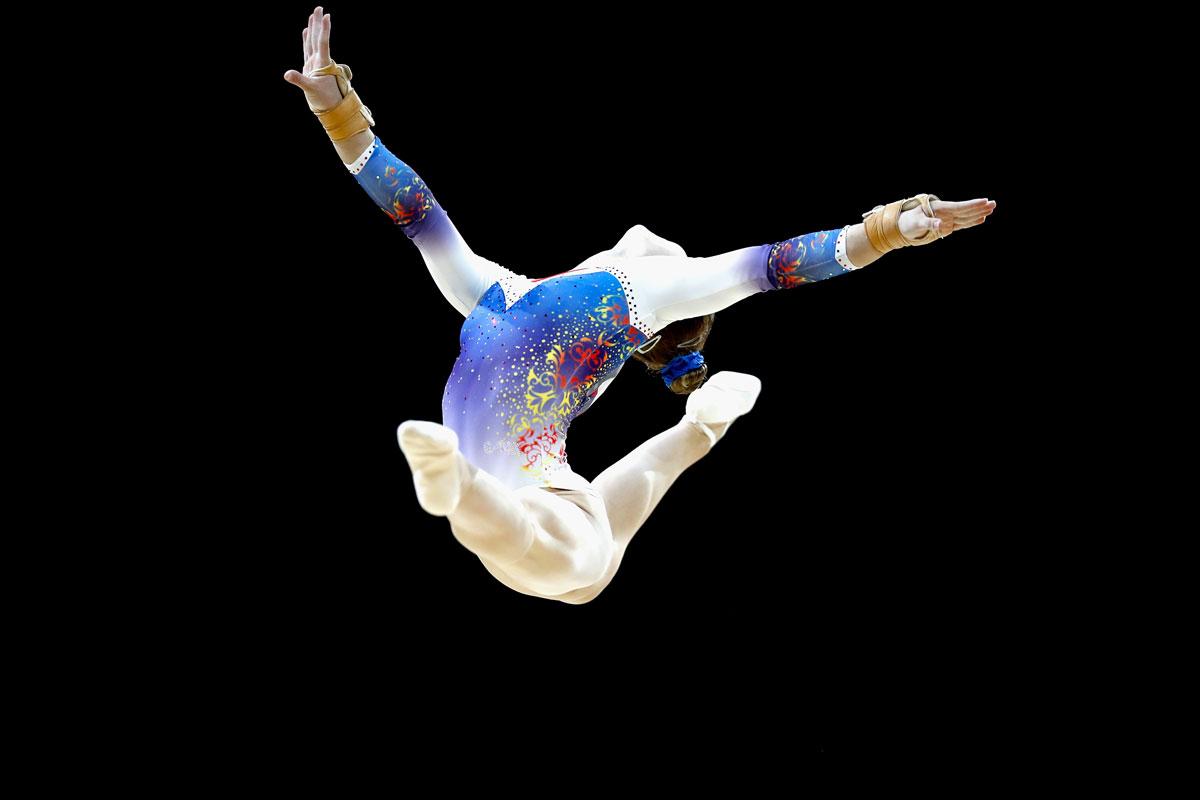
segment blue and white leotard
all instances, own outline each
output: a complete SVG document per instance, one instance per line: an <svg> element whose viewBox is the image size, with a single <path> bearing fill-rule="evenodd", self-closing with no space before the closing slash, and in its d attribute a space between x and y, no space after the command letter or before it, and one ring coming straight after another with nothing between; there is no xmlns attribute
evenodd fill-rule
<svg viewBox="0 0 1200 800"><path fill-rule="evenodd" d="M348 169L376 203L418 247L439 290L465 318L460 333L460 350L442 396L443 423L457 432L461 451L470 461L512 487L529 486L583 488L589 484L568 466L565 441L572 421L592 405L634 351L672 321L715 313L755 293L797 286L854 270L845 253L846 229L817 232L707 257L688 257L676 246L635 225L617 245L562 273L543 278L529 278L475 254L419 176L376 140Z"/></svg>

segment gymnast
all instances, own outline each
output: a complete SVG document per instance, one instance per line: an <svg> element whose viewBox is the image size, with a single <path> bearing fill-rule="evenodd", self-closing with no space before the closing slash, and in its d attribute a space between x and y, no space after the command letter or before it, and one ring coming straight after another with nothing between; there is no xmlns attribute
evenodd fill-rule
<svg viewBox="0 0 1200 800"><path fill-rule="evenodd" d="M726 370L709 376L702 352L717 312L760 292L791 288L863 268L894 249L931 242L983 222L997 205L986 198L950 203L925 194L875 207L858 223L704 257L689 257L681 247L636 224L613 246L566 271L544 278L529 278L474 253L419 175L384 147L372 131L374 118L351 85L351 69L329 58L331 18L317 6L303 32L304 70L287 70L284 80L301 88L346 168L369 196L416 245L439 291L465 319L460 331L460 350L442 396L442 423L406 419L397 430L399 446L411 470L418 504L429 514L447 517L453 535L505 586L525 594L578 605L594 599L609 585L631 540L677 478L722 439L733 420L751 410L762 386L755 376ZM629 358L638 359L674 393L687 396L684 414L676 424L646 441L590 481L570 469L565 449L569 426L599 398Z"/></svg>

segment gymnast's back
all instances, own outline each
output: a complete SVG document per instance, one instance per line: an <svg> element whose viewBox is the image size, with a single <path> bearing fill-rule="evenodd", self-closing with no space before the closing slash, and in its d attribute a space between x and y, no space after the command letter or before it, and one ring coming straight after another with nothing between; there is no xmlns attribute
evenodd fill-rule
<svg viewBox="0 0 1200 800"><path fill-rule="evenodd" d="M570 470L566 456L566 438L571 422L597 399L631 354L670 322L714 313L754 294L817 279L849 269L834 249L842 250L845 232L827 231L778 243L759 244L706 257L688 257L681 246L653 234L643 225L633 225L613 248L598 253L571 269L543 278L531 278L476 254L417 173L383 147L378 137L354 163L345 165L365 191L418 248L439 291L465 318L460 331L460 350L442 395L443 423L457 432L463 455L513 488L528 486L583 488L588 482Z"/></svg>

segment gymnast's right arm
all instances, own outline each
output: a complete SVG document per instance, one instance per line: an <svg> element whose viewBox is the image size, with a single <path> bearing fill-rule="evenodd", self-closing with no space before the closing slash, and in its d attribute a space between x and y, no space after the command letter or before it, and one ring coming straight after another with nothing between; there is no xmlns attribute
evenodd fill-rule
<svg viewBox="0 0 1200 800"><path fill-rule="evenodd" d="M284 76L287 81L303 88L310 107L319 118L344 164L373 201L417 246L439 290L460 313L467 317L487 289L499 278L502 268L472 251L419 175L407 164L392 154L372 132L373 118L350 85L351 72L347 66L335 64L329 56L330 16L317 6L303 33L305 62L303 74L291 69Z"/></svg>

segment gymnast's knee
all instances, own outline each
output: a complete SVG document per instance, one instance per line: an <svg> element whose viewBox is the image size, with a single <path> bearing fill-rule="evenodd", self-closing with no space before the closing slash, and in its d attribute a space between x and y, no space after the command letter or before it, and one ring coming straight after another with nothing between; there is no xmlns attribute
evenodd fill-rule
<svg viewBox="0 0 1200 800"><path fill-rule="evenodd" d="M582 595L605 579L612 562L614 547L611 537L595 535L584 538L579 538L566 542L556 537L548 537L552 540L544 546L535 545L522 561L518 568L524 573L526 582L539 593L572 602L566 596Z"/></svg>
<svg viewBox="0 0 1200 800"><path fill-rule="evenodd" d="M605 577L611 560L612 552L611 541L604 545L582 547L560 558L554 568L540 575L540 592L553 596L566 602L572 602L568 597L583 597Z"/></svg>
<svg viewBox="0 0 1200 800"><path fill-rule="evenodd" d="M574 556L572 574L577 589L582 589L594 586L604 578L612 561L614 552L614 543L611 536L596 536L595 541Z"/></svg>

